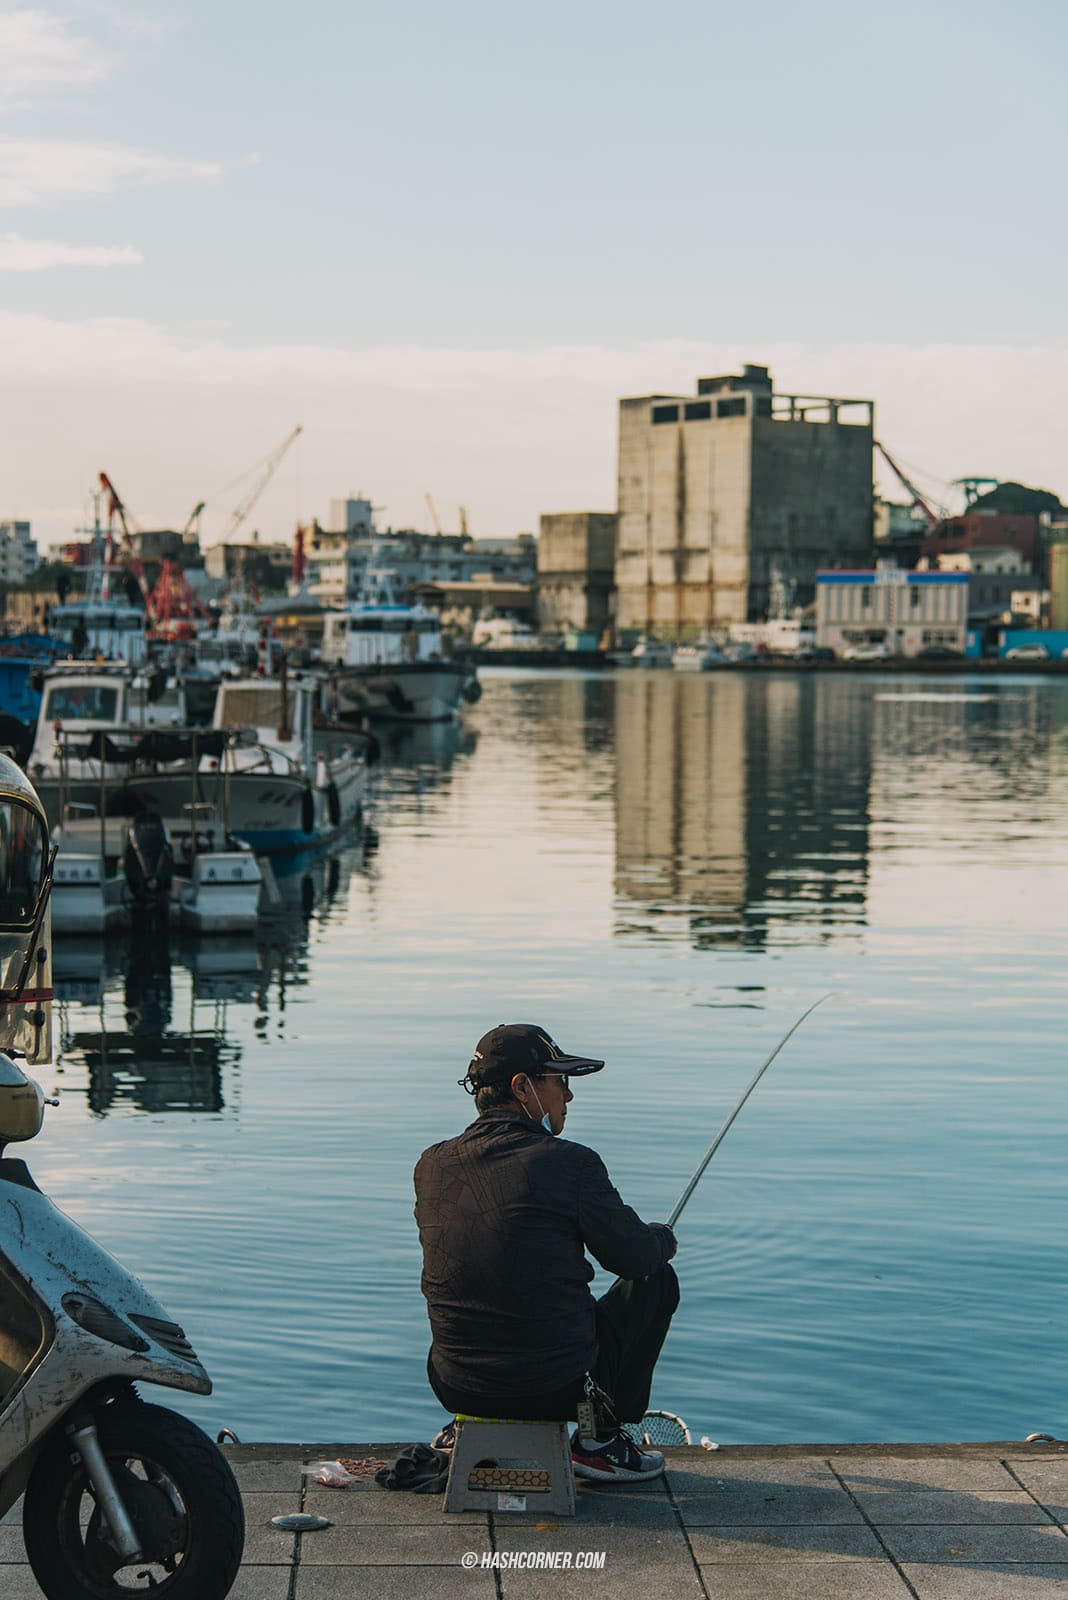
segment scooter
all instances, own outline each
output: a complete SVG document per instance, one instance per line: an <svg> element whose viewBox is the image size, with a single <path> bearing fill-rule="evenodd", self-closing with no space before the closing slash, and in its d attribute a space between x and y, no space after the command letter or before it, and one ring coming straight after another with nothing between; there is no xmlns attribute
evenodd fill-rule
<svg viewBox="0 0 1068 1600"><path fill-rule="evenodd" d="M41 1193L24 1162L4 1155L5 1146L37 1136L49 1101L15 1058L48 1061L50 1054L50 945L47 912L51 867L44 812L33 788L9 759L0 754L0 1045L0 1144L0 1517L23 1495L23 1531L29 1563L47 1600L117 1600L141 1592L174 1600L225 1600L241 1567L245 1522L237 1484L222 1452L188 1418L140 1399L134 1384L144 1382L200 1394L211 1393L211 1380L183 1332L140 1282Z"/></svg>

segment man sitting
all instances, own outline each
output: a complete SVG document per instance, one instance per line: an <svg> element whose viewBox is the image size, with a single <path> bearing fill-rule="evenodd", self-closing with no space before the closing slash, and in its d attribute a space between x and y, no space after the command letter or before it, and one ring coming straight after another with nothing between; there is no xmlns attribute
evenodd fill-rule
<svg viewBox="0 0 1068 1600"><path fill-rule="evenodd" d="M521 1419L586 1420L571 1441L576 1475L629 1482L653 1477L664 1471L662 1454L638 1449L619 1424L639 1421L647 1409L653 1370L679 1297L677 1277L669 1264L678 1244L666 1224L643 1222L621 1199L595 1151L560 1137L573 1095L569 1080L603 1070L603 1060L565 1054L544 1030L531 1024L500 1024L480 1040L461 1085L474 1096L479 1117L460 1135L426 1149L415 1168L416 1215L423 1251L422 1290L427 1301L432 1337L427 1376L437 1397L450 1412ZM585 1251L620 1280L597 1300L588 1289L595 1272Z"/></svg>

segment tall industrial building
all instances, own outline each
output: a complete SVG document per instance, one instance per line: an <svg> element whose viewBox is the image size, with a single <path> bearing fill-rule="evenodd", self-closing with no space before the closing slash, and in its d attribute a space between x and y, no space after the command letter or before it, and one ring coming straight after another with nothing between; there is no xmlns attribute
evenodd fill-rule
<svg viewBox="0 0 1068 1600"><path fill-rule="evenodd" d="M836 565L870 566L872 541L874 401L776 394L767 367L746 365L741 374L699 379L696 397L653 395L620 401L616 570L618 630L644 630L666 638L685 638L732 623L785 614L814 600L816 570Z"/></svg>

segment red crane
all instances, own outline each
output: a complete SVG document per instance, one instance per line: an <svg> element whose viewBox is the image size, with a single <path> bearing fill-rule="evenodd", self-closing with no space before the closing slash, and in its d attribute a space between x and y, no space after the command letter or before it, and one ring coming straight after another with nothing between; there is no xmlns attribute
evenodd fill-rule
<svg viewBox="0 0 1068 1600"><path fill-rule="evenodd" d="M207 620L209 615L185 577L180 562L164 558L156 584L146 599L146 613L153 623L156 634L168 637L190 637L194 633L193 622L197 617Z"/></svg>
<svg viewBox="0 0 1068 1600"><path fill-rule="evenodd" d="M889 466L911 497L912 504L920 509L927 519L929 530L932 532L941 526L943 518L937 514L925 498L900 468L880 441L874 440L875 447L882 455Z"/></svg>
<svg viewBox="0 0 1068 1600"><path fill-rule="evenodd" d="M136 578L143 600L147 603L148 591L142 562L133 549L130 533L130 523L136 529L137 525L133 518L128 518L126 507L106 472L100 470L98 477L101 488L107 495L107 515L108 527L105 560L104 592L107 593L107 568L111 566L117 552L122 563ZM113 525L117 517L123 538L117 544L114 536Z"/></svg>

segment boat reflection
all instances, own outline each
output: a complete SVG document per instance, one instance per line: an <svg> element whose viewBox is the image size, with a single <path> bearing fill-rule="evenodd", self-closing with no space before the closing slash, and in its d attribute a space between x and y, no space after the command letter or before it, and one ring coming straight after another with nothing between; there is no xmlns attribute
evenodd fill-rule
<svg viewBox="0 0 1068 1600"><path fill-rule="evenodd" d="M419 793L440 787L451 781L453 767L472 755L477 747L478 733L459 720L421 724L384 724L375 729L380 745L380 761L373 771L373 783L377 793Z"/></svg>
<svg viewBox="0 0 1068 1600"><path fill-rule="evenodd" d="M234 1034L249 1023L261 1035L273 1017L282 1030L288 990L308 984L310 931L341 920L353 875L362 871L377 842L373 829L367 828L341 851L314 859L293 858L275 870L272 902L252 937L200 938L168 929L166 922L136 924L121 938L108 941L71 938L56 942L55 989L60 1026L57 1071L71 1089L82 1079L93 1114L189 1112L216 1113L235 1108L242 1046Z"/></svg>

